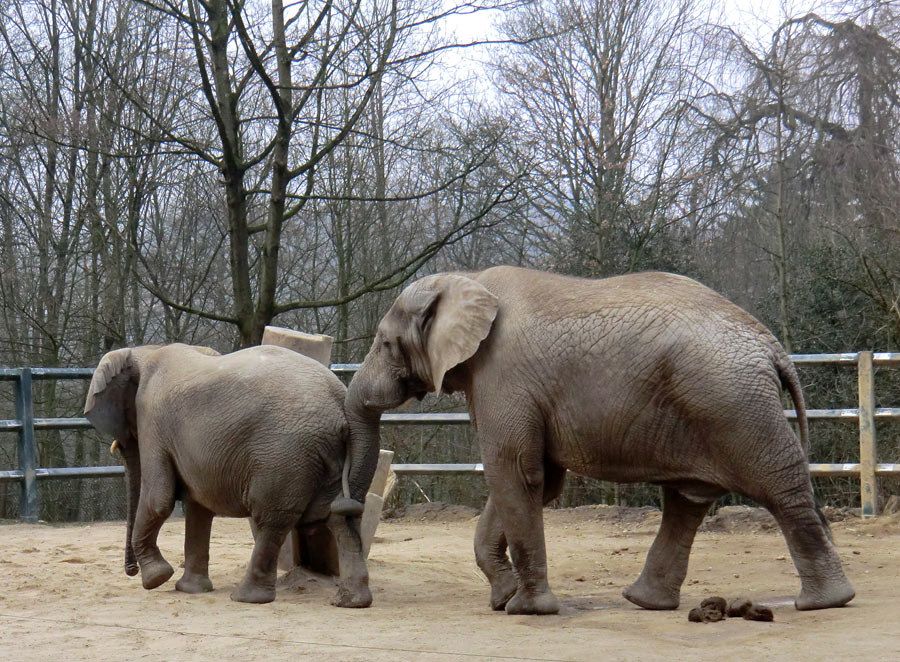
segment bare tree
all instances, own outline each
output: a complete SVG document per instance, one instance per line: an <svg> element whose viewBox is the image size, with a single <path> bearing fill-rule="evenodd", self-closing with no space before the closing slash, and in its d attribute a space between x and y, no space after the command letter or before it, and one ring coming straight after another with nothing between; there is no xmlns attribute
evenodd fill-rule
<svg viewBox="0 0 900 662"><path fill-rule="evenodd" d="M342 305L367 293L389 289L403 282L441 247L428 245L406 263L385 265L370 279L348 289L348 278L339 281L336 292L288 297L279 258L289 226L302 223L308 202L322 194L316 190L317 174L330 154L348 142L380 98L385 77L410 75L410 64L440 48L429 43L424 53L415 37L439 16L438 3L353 1L316 3L302 2L286 7L279 1L272 3L271 12L230 0L145 3L173 20L192 46L206 107L193 107L194 121L166 123L146 107L145 112L164 133L166 141L192 153L217 170L223 190L231 296L229 313L195 304L154 283L158 275L148 271L143 278L145 286L165 304L185 312L237 325L239 345L258 343L265 325L278 315L297 310ZM387 200L386 190L366 194ZM143 108L140 98L130 100Z"/></svg>
<svg viewBox="0 0 900 662"><path fill-rule="evenodd" d="M859 268L854 275L839 272L825 276L861 291L894 320L894 328L900 330L900 319L897 315L899 272L893 267L897 262L898 164L897 154L898 102L898 14L889 4L855 11L844 6L844 15L829 20L814 12L786 19L774 30L770 46L760 53L732 30L724 32L743 66L743 86L733 93L716 91L699 110L713 136L709 156L729 182L732 194L723 198L746 219L755 219L762 229L757 244L770 259L778 281L779 318L782 338L789 347L791 343L790 274L805 246L831 243L838 237L857 256Z"/></svg>
<svg viewBox="0 0 900 662"><path fill-rule="evenodd" d="M647 244L672 221L666 216L681 183L676 160L683 110L678 101L690 92L688 68L693 61L689 46L695 19L691 2L664 3L647 0L568 0L561 2L535 2L510 15L502 29L509 38L525 45L513 48L497 65L498 80L505 104L516 125L531 172L532 201L529 216L556 267L585 274L609 274L641 266Z"/></svg>

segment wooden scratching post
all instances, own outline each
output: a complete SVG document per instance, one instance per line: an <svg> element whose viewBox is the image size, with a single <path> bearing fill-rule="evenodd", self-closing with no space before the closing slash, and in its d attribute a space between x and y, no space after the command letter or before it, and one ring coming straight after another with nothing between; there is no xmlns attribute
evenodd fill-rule
<svg viewBox="0 0 900 662"><path fill-rule="evenodd" d="M330 366L333 341L332 337L321 334L311 334L280 327L266 326L262 338L261 345L274 345L287 348L309 357L326 366Z"/></svg>
<svg viewBox="0 0 900 662"><path fill-rule="evenodd" d="M382 512L383 506L395 486L396 480L396 475L391 469L392 460L394 455L393 451L380 449L377 467L365 501L364 511L361 521L361 535L364 557L368 558L369 553Z"/></svg>

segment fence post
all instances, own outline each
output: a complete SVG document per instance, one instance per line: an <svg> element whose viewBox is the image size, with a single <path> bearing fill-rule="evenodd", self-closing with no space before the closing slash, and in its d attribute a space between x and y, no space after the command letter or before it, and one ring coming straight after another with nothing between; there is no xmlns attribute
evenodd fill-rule
<svg viewBox="0 0 900 662"><path fill-rule="evenodd" d="M32 373L30 368L23 368L19 372L16 394L16 415L21 425L17 452L19 469L23 476L20 487L20 521L27 523L35 523L38 519L38 498L36 478L36 453L32 389Z"/></svg>
<svg viewBox="0 0 900 662"><path fill-rule="evenodd" d="M877 513L877 481L875 472L876 468L876 436L874 415L875 411L873 351L863 351L858 354L859 437L860 451L860 479L861 513L863 518L874 517Z"/></svg>

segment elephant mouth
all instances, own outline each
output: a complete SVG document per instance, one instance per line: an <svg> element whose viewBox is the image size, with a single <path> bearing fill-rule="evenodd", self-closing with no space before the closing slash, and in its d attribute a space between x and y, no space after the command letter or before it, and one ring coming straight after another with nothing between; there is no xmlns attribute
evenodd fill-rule
<svg viewBox="0 0 900 662"><path fill-rule="evenodd" d="M415 398L420 401L428 394L428 385L422 380L415 376L411 376L406 383L406 390L409 398L415 397Z"/></svg>

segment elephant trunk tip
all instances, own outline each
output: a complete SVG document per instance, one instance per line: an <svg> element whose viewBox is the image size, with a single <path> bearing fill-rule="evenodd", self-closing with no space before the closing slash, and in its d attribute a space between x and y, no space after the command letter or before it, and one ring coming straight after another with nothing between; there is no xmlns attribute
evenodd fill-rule
<svg viewBox="0 0 900 662"><path fill-rule="evenodd" d="M139 573L139 568L136 562L126 562L125 567L125 572L127 576L134 576Z"/></svg>

